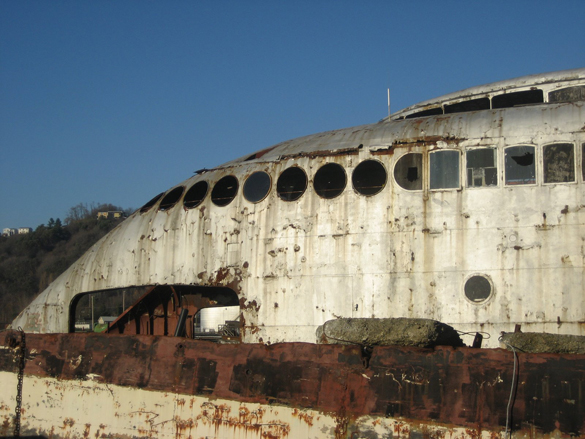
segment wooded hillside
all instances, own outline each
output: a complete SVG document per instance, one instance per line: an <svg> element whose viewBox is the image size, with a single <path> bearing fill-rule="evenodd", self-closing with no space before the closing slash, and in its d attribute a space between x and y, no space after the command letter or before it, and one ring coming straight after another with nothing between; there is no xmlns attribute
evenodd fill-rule
<svg viewBox="0 0 585 439"><path fill-rule="evenodd" d="M82 203L71 208L63 223L58 219L51 218L46 225L40 225L31 233L0 238L0 330L10 323L30 302L96 242L121 222L123 218L131 213L132 209L125 209L109 204L89 205ZM122 218L96 218L101 211L123 211Z"/></svg>

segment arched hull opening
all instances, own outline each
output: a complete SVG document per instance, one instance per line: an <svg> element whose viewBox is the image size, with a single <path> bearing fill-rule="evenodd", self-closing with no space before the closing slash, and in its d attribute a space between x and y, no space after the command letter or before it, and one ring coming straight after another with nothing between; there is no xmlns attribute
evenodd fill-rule
<svg viewBox="0 0 585 439"><path fill-rule="evenodd" d="M239 300L236 293L228 287L218 287L183 285L154 285L148 286L117 289L78 294L72 301L70 308L70 332L100 332L120 334L160 335L165 336L183 336L191 338L205 338L220 339L224 338L238 342L240 335L240 317Z"/></svg>

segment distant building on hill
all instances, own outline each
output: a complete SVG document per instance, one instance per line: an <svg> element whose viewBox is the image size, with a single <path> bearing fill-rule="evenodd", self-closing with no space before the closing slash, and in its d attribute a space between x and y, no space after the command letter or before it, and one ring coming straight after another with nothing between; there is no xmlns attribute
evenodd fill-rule
<svg viewBox="0 0 585 439"><path fill-rule="evenodd" d="M102 218L107 219L109 218L116 219L122 218L124 215L123 211L102 211L97 213L97 217L98 219Z"/></svg>
<svg viewBox="0 0 585 439"><path fill-rule="evenodd" d="M32 228L28 227L23 227L19 228L4 228L2 232L2 236L13 236L19 234L26 234L32 232Z"/></svg>

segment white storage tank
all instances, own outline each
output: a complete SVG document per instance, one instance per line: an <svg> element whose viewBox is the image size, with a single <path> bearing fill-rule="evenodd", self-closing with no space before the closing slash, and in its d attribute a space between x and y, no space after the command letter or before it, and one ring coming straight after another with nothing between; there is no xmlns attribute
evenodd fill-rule
<svg viewBox="0 0 585 439"><path fill-rule="evenodd" d="M204 308L198 312L198 319L195 320L199 322L198 329L196 326L196 332L217 332L219 327L225 324L226 321L238 320L240 312L240 307L236 305L237 306L216 307Z"/></svg>

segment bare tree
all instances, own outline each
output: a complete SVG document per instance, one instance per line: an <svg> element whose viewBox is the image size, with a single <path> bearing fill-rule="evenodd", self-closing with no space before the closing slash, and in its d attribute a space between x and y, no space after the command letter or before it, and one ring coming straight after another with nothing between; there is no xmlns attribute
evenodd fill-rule
<svg viewBox="0 0 585 439"><path fill-rule="evenodd" d="M65 219L65 224L71 224L72 222L81 220L88 217L90 215L90 211L86 203L80 203L70 208L68 214Z"/></svg>

